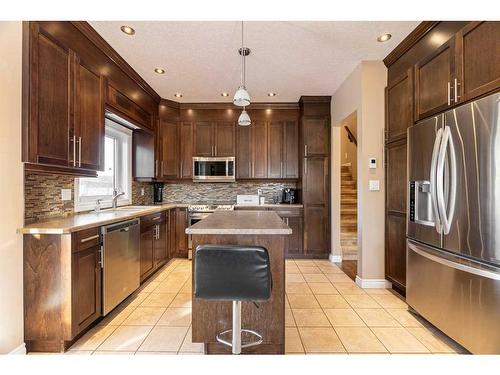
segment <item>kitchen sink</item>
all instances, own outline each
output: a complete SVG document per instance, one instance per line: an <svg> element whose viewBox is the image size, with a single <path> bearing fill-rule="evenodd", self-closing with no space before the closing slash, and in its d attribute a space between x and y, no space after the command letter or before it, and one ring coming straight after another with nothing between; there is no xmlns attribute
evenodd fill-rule
<svg viewBox="0 0 500 375"><path fill-rule="evenodd" d="M157 206L136 206L130 205L132 206L126 206L118 207L115 209L113 210L118 211L138 211L146 209L155 208L157 208Z"/></svg>

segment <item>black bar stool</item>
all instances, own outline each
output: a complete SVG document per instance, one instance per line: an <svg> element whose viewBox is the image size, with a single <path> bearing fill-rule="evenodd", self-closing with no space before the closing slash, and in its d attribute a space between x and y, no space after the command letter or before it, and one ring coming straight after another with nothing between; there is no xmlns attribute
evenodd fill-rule
<svg viewBox="0 0 500 375"><path fill-rule="evenodd" d="M241 349L261 344L263 340L262 336L254 331L241 328L241 301L248 301L254 302L267 300L271 297L272 283L269 255L266 248L257 246L221 245L198 245L194 254L195 263L194 275L195 289L194 294L197 298L210 300L233 301L232 329L221 332L216 337L217 341L231 347L233 354L241 354ZM258 339L243 345L241 339L242 331L254 336ZM223 337L232 331L232 342L226 341Z"/></svg>

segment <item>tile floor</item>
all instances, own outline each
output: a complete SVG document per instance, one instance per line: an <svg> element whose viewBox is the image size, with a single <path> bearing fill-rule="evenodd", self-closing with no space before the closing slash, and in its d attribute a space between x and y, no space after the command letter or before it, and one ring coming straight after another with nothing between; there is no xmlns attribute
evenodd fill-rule
<svg viewBox="0 0 500 375"><path fill-rule="evenodd" d="M424 320L410 313L405 302L390 290L382 289L361 289L337 266L326 260L286 260L286 350L286 354L336 353L463 353L463 349ZM191 343L191 262L184 259L175 259L169 263L115 310L72 346L67 354L202 354L203 344Z"/></svg>

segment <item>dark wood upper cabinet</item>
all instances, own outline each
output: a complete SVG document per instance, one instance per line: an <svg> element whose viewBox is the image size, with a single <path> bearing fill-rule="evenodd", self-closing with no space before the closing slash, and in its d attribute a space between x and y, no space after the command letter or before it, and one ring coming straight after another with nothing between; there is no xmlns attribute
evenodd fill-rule
<svg viewBox="0 0 500 375"><path fill-rule="evenodd" d="M61 46L39 31L38 25L30 23L30 60L29 89L29 129L24 136L30 137L25 142L25 161L29 162L68 167L75 161L73 130L71 115L71 96L72 82L70 78L73 58L73 52Z"/></svg>
<svg viewBox="0 0 500 375"><path fill-rule="evenodd" d="M432 53L415 65L415 114L416 120L418 120L444 110L453 104L454 56L454 37Z"/></svg>
<svg viewBox="0 0 500 375"><path fill-rule="evenodd" d="M150 130L154 130L154 118L151 113L145 110L115 87L114 83L108 81L106 100L106 103L121 115L128 120Z"/></svg>
<svg viewBox="0 0 500 375"><path fill-rule="evenodd" d="M316 157L312 158L304 158L304 171L302 184L303 188L303 201L307 204L326 205L329 201L329 177L328 164L329 166L328 158L320 157Z"/></svg>
<svg viewBox="0 0 500 375"><path fill-rule="evenodd" d="M283 153L284 131L284 124L282 120L277 122L272 122L268 123L268 165L267 178L283 178Z"/></svg>
<svg viewBox="0 0 500 375"><path fill-rule="evenodd" d="M252 177L251 168L252 158L251 135L251 126L237 126L237 130L236 132L237 136L236 159L236 179L247 179Z"/></svg>
<svg viewBox="0 0 500 375"><path fill-rule="evenodd" d="M220 121L214 124L214 135L213 139L215 140L214 149L214 156L221 157L231 157L235 156L235 122L224 122Z"/></svg>
<svg viewBox="0 0 500 375"><path fill-rule="evenodd" d="M182 179L191 179L192 177L193 165L192 167L193 147L193 124L190 122L181 122L179 131L180 135L180 152L179 157L180 161L179 170L179 177Z"/></svg>
<svg viewBox="0 0 500 375"><path fill-rule="evenodd" d="M386 142L391 142L391 141L406 137L407 129L413 122L413 70L410 69L402 76L386 88Z"/></svg>
<svg viewBox="0 0 500 375"><path fill-rule="evenodd" d="M104 81L103 77L96 74L82 64L79 58L76 58L75 65L75 115L74 119L75 127L75 132L78 136L77 140L78 154L78 166L82 168L94 170L104 170L104 149L103 145L105 132L104 121Z"/></svg>
<svg viewBox="0 0 500 375"><path fill-rule="evenodd" d="M324 116L308 116L302 119L303 132L304 154L305 157L316 156L328 156L330 152L330 147L329 143L330 135L330 128L329 119Z"/></svg>
<svg viewBox="0 0 500 375"><path fill-rule="evenodd" d="M404 214L407 208L406 198L407 192L407 185L406 181L407 169L407 155L406 138L389 145L386 149L386 207L387 211L398 212Z"/></svg>
<svg viewBox="0 0 500 375"><path fill-rule="evenodd" d="M137 179L151 179L156 177L157 164L155 160L155 138L153 134L143 130L135 130L133 133L133 143L132 147L133 151L133 177Z"/></svg>
<svg viewBox="0 0 500 375"><path fill-rule="evenodd" d="M299 148L298 131L298 123L296 120L290 121L286 120L284 123L284 145L283 152L284 150L283 161L283 178L298 179L299 177L299 153L298 146ZM270 142L274 141L271 138Z"/></svg>
<svg viewBox="0 0 500 375"><path fill-rule="evenodd" d="M210 157L214 156L213 127L212 122L206 121L196 121L194 125L195 149L194 156L203 157Z"/></svg>
<svg viewBox="0 0 500 375"><path fill-rule="evenodd" d="M159 171L160 176L166 179L174 179L179 177L179 154L178 150L179 144L179 126L175 123L168 122L162 119L160 122L160 129L161 159L157 167Z"/></svg>
<svg viewBox="0 0 500 375"><path fill-rule="evenodd" d="M457 78L459 84L457 88L461 101L466 101L480 96L494 90L500 88L500 22L496 21L488 21L484 22L471 22L455 35L457 56L456 61Z"/></svg>
<svg viewBox="0 0 500 375"><path fill-rule="evenodd" d="M268 178L268 168L267 161L268 157L267 146L267 127L265 121L254 121L251 126L252 128L252 144L253 148L252 153L253 158L252 165L252 178Z"/></svg>

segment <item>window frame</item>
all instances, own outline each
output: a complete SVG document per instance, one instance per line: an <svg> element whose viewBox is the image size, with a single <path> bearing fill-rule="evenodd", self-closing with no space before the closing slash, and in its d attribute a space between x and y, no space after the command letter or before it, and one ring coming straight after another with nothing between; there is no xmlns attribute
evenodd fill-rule
<svg viewBox="0 0 500 375"><path fill-rule="evenodd" d="M115 164L114 169L115 171L113 184L115 188L120 185L116 181L128 179L120 184L125 187L125 195L121 196L117 199L117 206L123 206L132 204L132 152L133 130L119 124L107 118L105 120L105 136L113 138L117 140L115 152ZM84 201L80 201L80 180L83 178L75 178L74 212L90 211L95 209L97 199L101 199L101 208L112 208L112 200L109 195L101 197L97 196ZM127 152L127 167L123 166L124 162L124 158L117 156L124 153L124 146L126 142ZM122 175L126 171L127 177Z"/></svg>

